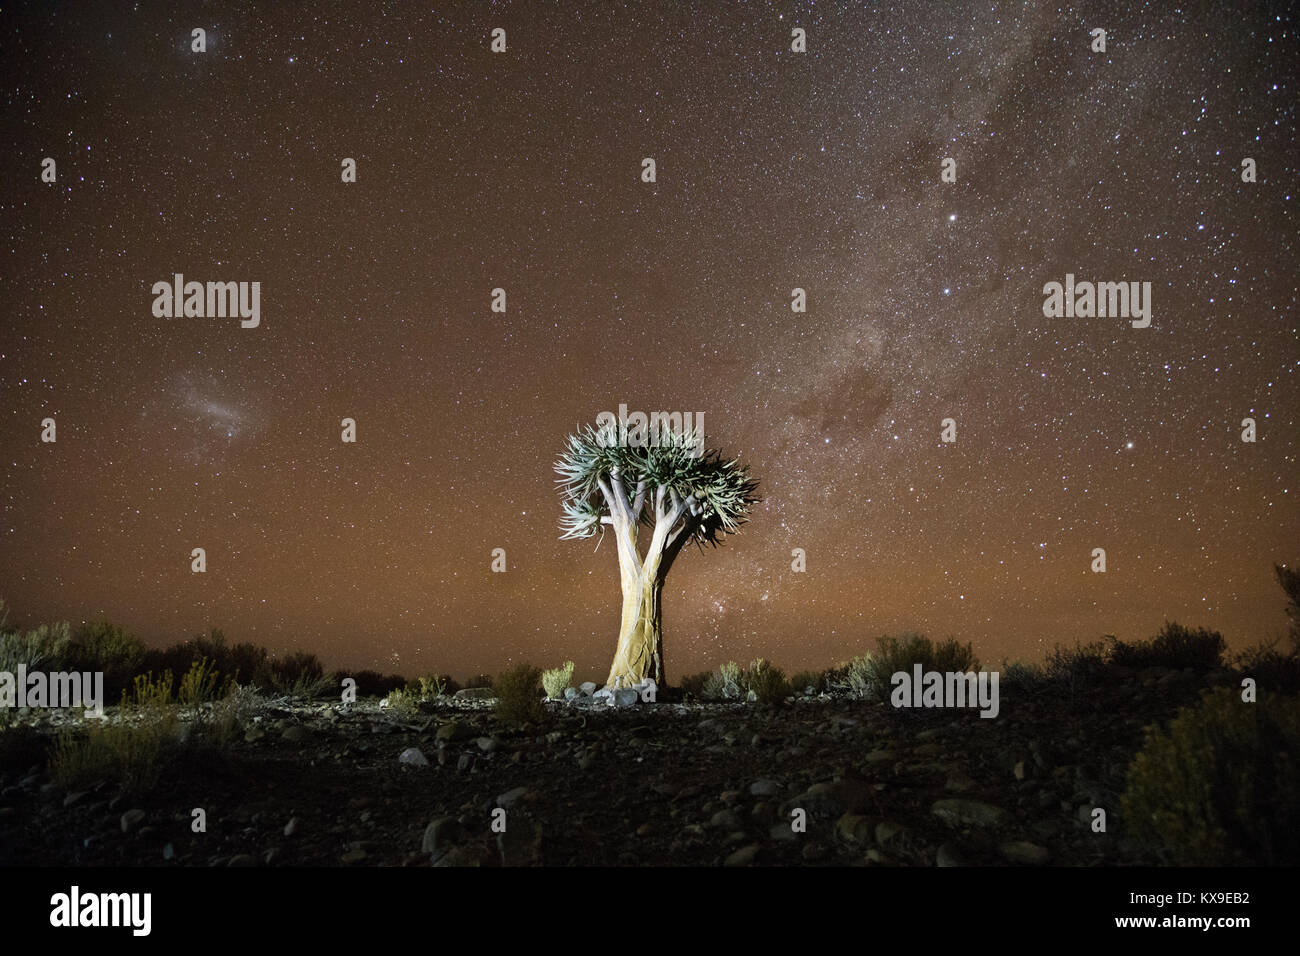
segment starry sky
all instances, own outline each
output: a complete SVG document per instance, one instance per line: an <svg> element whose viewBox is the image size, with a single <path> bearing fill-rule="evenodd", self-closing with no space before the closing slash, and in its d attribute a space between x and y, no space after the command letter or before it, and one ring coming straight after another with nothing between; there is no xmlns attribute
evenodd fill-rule
<svg viewBox="0 0 1300 956"><path fill-rule="evenodd" d="M981 660L1038 659L1057 642L1151 636L1166 619L1218 628L1235 648L1282 632L1284 599L1271 565L1300 560L1297 472L1297 34L1289 3L1052 3L570 2L558 3L16 4L0 13L3 112L0 238L0 591L14 624L105 615L158 646L220 626L229 639L318 652L328 666L492 674L515 661L578 661L579 678L606 673L618 631L619 591L613 542L560 541L554 463L570 430L616 409L704 412L706 442L750 466L764 501L722 549L683 553L663 591L668 677L763 655L790 669L828 666L907 628L972 642ZM151 286L178 273L193 281L260 281L261 325L246 330L236 318L155 318ZM1045 318L1043 285L1075 279L1152 283L1152 325L1135 330L1125 318ZM206 549L207 573L190 572L191 548ZM356 444L339 440L343 417L356 419ZM1244 417L1257 419L1258 442L1240 440ZM56 159L57 183L41 181L42 158ZM57 442L39 440L46 416L57 420ZM492 573L492 549L505 548L508 571ZM792 548L806 549L807 572L792 572ZM793 288L807 290L807 312L791 311ZM356 183L341 182L343 158L356 159ZM956 160L956 183L940 181L943 158ZM191 51L192 28L206 30L206 53ZM807 53L791 51L793 28L806 30ZM641 181L642 158L655 159L657 182ZM489 50L494 27L506 30L506 52ZM1106 549L1107 573L1090 571L1096 547ZM957 422L957 441L941 442L942 419ZM1244 157L1256 160L1257 182L1241 181ZM1095 27L1108 30L1106 52L1092 51ZM496 287L506 289L506 313L490 310Z"/></svg>

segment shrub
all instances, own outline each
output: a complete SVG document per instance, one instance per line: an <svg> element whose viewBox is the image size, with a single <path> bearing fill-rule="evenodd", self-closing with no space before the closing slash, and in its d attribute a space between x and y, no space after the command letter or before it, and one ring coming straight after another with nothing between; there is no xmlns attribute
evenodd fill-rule
<svg viewBox="0 0 1300 956"><path fill-rule="evenodd" d="M1000 680L1003 687L1034 692L1046 689L1049 682L1044 666L1025 662L1019 660L1008 662L1004 660L1000 672Z"/></svg>
<svg viewBox="0 0 1300 956"><path fill-rule="evenodd" d="M542 685L549 699L561 699L564 695L565 691L570 685L575 666L574 661L567 661L563 666L550 670L544 671L541 676Z"/></svg>
<svg viewBox="0 0 1300 956"><path fill-rule="evenodd" d="M323 666L316 655L305 651L296 651L283 658L271 659L262 667L255 682L260 687L293 697L312 699L321 695L333 687L332 683L324 674Z"/></svg>
<svg viewBox="0 0 1300 956"><path fill-rule="evenodd" d="M537 722L543 717L544 709L538 691L542 674L541 670L527 663L521 663L515 667L500 674L492 684L497 701L496 708L497 715L505 722L521 725L528 722Z"/></svg>
<svg viewBox="0 0 1300 956"><path fill-rule="evenodd" d="M142 670L146 659L147 649L139 639L125 630L104 620L97 620L84 625L77 629L68 648L67 669L104 673L104 693L107 698L117 698Z"/></svg>
<svg viewBox="0 0 1300 956"><path fill-rule="evenodd" d="M697 674L684 676L679 679L678 686L683 695L689 695L693 697L702 697L711 672L705 671Z"/></svg>
<svg viewBox="0 0 1300 956"><path fill-rule="evenodd" d="M219 674L206 658L201 658L192 664L190 668L182 677L178 691L178 700L183 705L197 709L200 704L224 697L230 688L230 682L221 682Z"/></svg>
<svg viewBox="0 0 1300 956"><path fill-rule="evenodd" d="M796 696L807 696L810 687L812 694L818 694L822 692L825 686L823 673L805 670L795 673L789 681L793 692Z"/></svg>
<svg viewBox="0 0 1300 956"><path fill-rule="evenodd" d="M175 747L177 738L177 708L172 702L172 674L166 671L158 680L150 674L136 676L129 691L123 691L122 712L115 718L88 720L81 728L69 727L61 731L54 744L49 768L57 784L65 788L94 782L106 778L117 780L126 793L146 793L158 783L168 748Z"/></svg>
<svg viewBox="0 0 1300 956"><path fill-rule="evenodd" d="M451 682L449 676L436 674L418 678L418 691L421 699L433 699L443 696L446 692Z"/></svg>
<svg viewBox="0 0 1300 956"><path fill-rule="evenodd" d="M892 675L903 670L910 674L916 664L921 664L923 671L931 671L964 673L979 670L979 664L969 643L963 646L953 637L936 644L921 634L908 633L898 638L883 636L877 642L878 650L866 669L871 686L882 689L892 687Z"/></svg>
<svg viewBox="0 0 1300 956"><path fill-rule="evenodd" d="M856 656L839 668L836 676L840 687L854 697L865 698L872 697L880 693L881 687L877 682L875 669L872 656L868 654Z"/></svg>
<svg viewBox="0 0 1300 956"><path fill-rule="evenodd" d="M1289 693L1300 691L1300 648L1292 648L1288 654L1278 650L1279 638L1274 638L1243 650L1234 657L1233 668L1239 675L1252 677L1261 690Z"/></svg>
<svg viewBox="0 0 1300 956"><path fill-rule="evenodd" d="M1243 703L1236 688L1220 688L1207 694L1196 708L1182 708L1164 732L1156 725L1147 728L1145 745L1132 762L1121 806L1127 826L1137 837L1155 844L1177 864L1220 865L1239 863L1262 865L1293 864L1300 856L1300 764L1300 697L1263 694L1257 703Z"/></svg>
<svg viewBox="0 0 1300 956"><path fill-rule="evenodd" d="M727 662L708 675L702 689L702 696L711 700L734 699L742 695L740 680L741 675L739 666L734 662Z"/></svg>
<svg viewBox="0 0 1300 956"><path fill-rule="evenodd" d="M1100 641L1084 644L1076 641L1073 647L1057 644L1047 656L1043 674L1049 679L1065 683L1072 686L1092 682L1104 674L1107 666L1106 655L1106 642ZM1108 635L1107 640L1113 643L1116 640Z"/></svg>
<svg viewBox="0 0 1300 956"><path fill-rule="evenodd" d="M16 630L0 633L0 670L15 674L20 664L27 669L63 670L70 644L69 627L65 622L53 625L43 625L25 633Z"/></svg>
<svg viewBox="0 0 1300 956"><path fill-rule="evenodd" d="M420 696L418 690L411 688L406 689L396 689L389 692L385 698L388 709L404 717L411 717L419 712Z"/></svg>
<svg viewBox="0 0 1300 956"><path fill-rule="evenodd" d="M780 701L790 696L791 690L790 685L783 670L760 657L752 662L741 677L741 684L747 694L752 692L759 702L767 703Z"/></svg>
<svg viewBox="0 0 1300 956"><path fill-rule="evenodd" d="M1201 628L1192 630L1171 621L1152 639L1129 644L1111 638L1113 643L1110 655L1110 663L1134 668L1161 667L1178 670L1190 667L1201 671L1215 669L1221 665L1226 643L1221 634Z"/></svg>

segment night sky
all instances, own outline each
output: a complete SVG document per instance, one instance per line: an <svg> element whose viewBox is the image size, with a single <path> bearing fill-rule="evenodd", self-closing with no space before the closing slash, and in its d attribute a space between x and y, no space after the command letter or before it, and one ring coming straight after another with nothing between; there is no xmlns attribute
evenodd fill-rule
<svg viewBox="0 0 1300 956"><path fill-rule="evenodd" d="M762 483L752 521L720 549L682 554L663 592L668 677L763 655L790 669L828 666L907 628L972 641L981 660L1038 659L1058 641L1149 638L1166 619L1221 629L1233 648L1282 632L1284 599L1271 565L1300 559L1298 488L1297 34L1289 4L927 3L600 3L6 4L0 17L3 98L0 257L0 590L14 623L106 616L159 646L220 626L229 639L318 652L328 666L493 674L514 661L578 661L578 679L603 676L614 651L620 605L614 542L561 541L554 464L573 428L617 409L704 412L706 443L742 460ZM153 283L185 280L261 282L260 326L242 329L238 318L155 318ZM1044 286L1075 280L1152 283L1150 328L1121 317L1043 317ZM190 572L191 548L206 548L207 573ZM357 443L340 441L342 418L357 420ZM489 51L492 28L506 29L507 52ZM792 28L807 30L807 53L791 52ZM943 158L956 159L957 183L940 182ZM206 29L207 53L191 52L192 28ZM1258 442L1240 440L1244 417L1257 419ZM1106 53L1091 51L1093 27L1108 30ZM57 183L41 182L42 158L57 161ZM791 571L792 548L807 550L807 573ZM509 571L492 573L492 549L505 548ZM657 183L641 182L642 158L656 160ZM357 160L356 183L340 181L344 157ZM57 442L41 442L43 418L57 420ZM490 310L495 287L507 290L506 314ZM791 311L793 288L807 290L807 312ZM1106 549L1107 573L1089 570L1096 547ZM946 417L957 421L957 442L939 440ZM1256 160L1257 182L1242 182L1244 157Z"/></svg>

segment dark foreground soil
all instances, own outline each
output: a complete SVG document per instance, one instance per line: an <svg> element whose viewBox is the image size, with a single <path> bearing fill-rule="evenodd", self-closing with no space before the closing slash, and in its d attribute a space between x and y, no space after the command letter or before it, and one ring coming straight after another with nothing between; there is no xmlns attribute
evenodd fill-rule
<svg viewBox="0 0 1300 956"><path fill-rule="evenodd" d="M561 866L865 865L1152 865L1164 861L1125 837L1118 804L1128 766L1143 740L1143 727L1195 702L1201 689L1228 676L1153 670L1072 695L1059 687L1032 693L1003 687L999 717L983 720L975 710L895 710L886 703L815 696L774 705L659 702L618 709L589 701L549 704L545 722L519 730L499 722L489 701L450 700L401 716L370 702L349 705L273 702L224 750L189 748L165 767L159 784L144 794L127 796L108 779L69 792L56 786L41 766L0 766L0 865L301 866L552 865ZM411 747L428 759L423 767L398 760ZM1107 811L1106 833L1092 828L1095 807ZM207 832L192 832L193 810L204 810ZM791 827L800 809L807 820L803 833Z"/></svg>

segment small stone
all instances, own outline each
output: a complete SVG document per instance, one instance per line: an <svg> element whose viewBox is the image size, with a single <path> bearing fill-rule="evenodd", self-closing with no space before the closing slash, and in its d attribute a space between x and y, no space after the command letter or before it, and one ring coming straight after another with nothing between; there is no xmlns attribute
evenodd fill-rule
<svg viewBox="0 0 1300 956"><path fill-rule="evenodd" d="M421 848L422 852L437 856L447 851L450 846L459 840L462 834L462 829L458 820L450 816L443 816L436 819L429 823L423 835Z"/></svg>
<svg viewBox="0 0 1300 956"><path fill-rule="evenodd" d="M573 687L567 687L564 695L566 700L570 701L574 700L580 696L579 691Z"/></svg>
<svg viewBox="0 0 1300 956"><path fill-rule="evenodd" d="M868 818L859 814L845 813L836 821L836 834L842 840L849 843L864 845L871 842L872 827Z"/></svg>
<svg viewBox="0 0 1300 956"><path fill-rule="evenodd" d="M399 763L412 766L423 767L428 766L429 762L423 753L417 748L408 748L403 751L399 757Z"/></svg>
<svg viewBox="0 0 1300 956"><path fill-rule="evenodd" d="M971 790L976 786L976 782L966 774L960 771L956 771L948 776L945 785L945 789L952 792L966 792Z"/></svg>
<svg viewBox="0 0 1300 956"><path fill-rule="evenodd" d="M451 743L466 741L477 736L472 727L459 721L453 720L439 726L435 735L436 740Z"/></svg>
<svg viewBox="0 0 1300 956"><path fill-rule="evenodd" d="M364 848L358 847L354 847L349 850L340 858L343 863L348 864L361 862L368 857L368 853Z"/></svg>
<svg viewBox="0 0 1300 956"><path fill-rule="evenodd" d="M944 843L938 849L936 855L936 867L963 867L969 864L956 846L951 843Z"/></svg>
<svg viewBox="0 0 1300 956"><path fill-rule="evenodd" d="M477 745L482 752L487 753L492 753L496 751L499 745L497 740L492 737L479 737L477 740Z"/></svg>
<svg viewBox="0 0 1300 956"><path fill-rule="evenodd" d="M147 816L144 811L140 809L131 809L122 814L120 821L121 829L123 833L129 833L140 826Z"/></svg>
<svg viewBox="0 0 1300 956"><path fill-rule="evenodd" d="M906 838L910 832L907 827L892 821L882 821L876 825L875 831L876 841L882 848L893 842L898 842Z"/></svg>
<svg viewBox="0 0 1300 956"><path fill-rule="evenodd" d="M782 823L778 822L772 826L769 832L770 839L786 842L793 842L798 838L799 834L795 832L789 823Z"/></svg>
<svg viewBox="0 0 1300 956"><path fill-rule="evenodd" d="M1024 780L1026 776L1026 766L1025 761L1021 760L1014 765L1013 772L1016 780L1019 781Z"/></svg>
<svg viewBox="0 0 1300 956"><path fill-rule="evenodd" d="M739 830L743 829L743 823L740 817L734 810L728 809L723 809L714 814L709 822L711 827L730 830Z"/></svg>
<svg viewBox="0 0 1300 956"><path fill-rule="evenodd" d="M624 708L633 707L639 702L640 698L638 692L634 689L628 688L626 689L618 689L613 692L612 702L615 707Z"/></svg>
<svg viewBox="0 0 1300 956"><path fill-rule="evenodd" d="M754 860L759 852L760 848L758 844L749 844L731 853L726 859L724 865L728 867L737 867L750 865Z"/></svg>
<svg viewBox="0 0 1300 956"><path fill-rule="evenodd" d="M457 770L463 772L470 770L473 764L473 755L466 753L459 756L457 764Z"/></svg>
<svg viewBox="0 0 1300 956"><path fill-rule="evenodd" d="M263 855L263 864L269 866L277 864L282 857L282 851L277 847L273 847L266 850Z"/></svg>
<svg viewBox="0 0 1300 956"><path fill-rule="evenodd" d="M294 744L303 744L308 742L311 738L311 732L306 728L297 724L289 726L282 731L281 738L284 742Z"/></svg>
<svg viewBox="0 0 1300 956"><path fill-rule="evenodd" d="M284 837L292 837L299 831L301 823L299 817L292 817L283 828Z"/></svg>
<svg viewBox="0 0 1300 956"><path fill-rule="evenodd" d="M805 844L801 852L802 857L805 861L814 862L824 859L827 854L827 850L825 846L819 842L813 841Z"/></svg>
<svg viewBox="0 0 1300 956"><path fill-rule="evenodd" d="M1049 852L1046 848L1028 841L1016 841L1002 844L1000 848L1001 855L1009 862L1022 865L1033 866L1041 866L1046 864L1050 858Z"/></svg>
<svg viewBox="0 0 1300 956"><path fill-rule="evenodd" d="M175 852L174 845L169 842L163 847L162 854L164 860L172 860L175 856Z"/></svg>
<svg viewBox="0 0 1300 956"><path fill-rule="evenodd" d="M932 807L932 813L946 823L955 826L997 826L1005 822L1006 814L1001 808L978 801L960 798L937 800Z"/></svg>
<svg viewBox="0 0 1300 956"><path fill-rule="evenodd" d="M579 685L579 690L583 696L591 696L597 691L597 686L594 682L588 681Z"/></svg>
<svg viewBox="0 0 1300 956"><path fill-rule="evenodd" d="M491 687L478 687L474 688L465 688L456 692L453 696L453 699L462 700L485 700L492 699L494 695Z"/></svg>
<svg viewBox="0 0 1300 956"><path fill-rule="evenodd" d="M250 854L238 854L231 857L226 865L229 868L236 868L255 867L257 864L256 858Z"/></svg>
<svg viewBox="0 0 1300 956"><path fill-rule="evenodd" d="M497 806L508 810L524 796L528 792L526 787L517 787L502 794L497 797Z"/></svg>
<svg viewBox="0 0 1300 956"><path fill-rule="evenodd" d="M86 795L87 791L68 792L63 801L63 806L68 807L72 806L81 800Z"/></svg>

